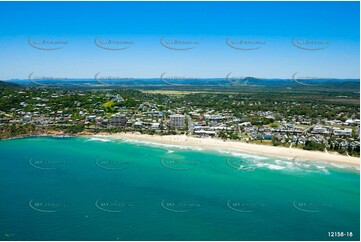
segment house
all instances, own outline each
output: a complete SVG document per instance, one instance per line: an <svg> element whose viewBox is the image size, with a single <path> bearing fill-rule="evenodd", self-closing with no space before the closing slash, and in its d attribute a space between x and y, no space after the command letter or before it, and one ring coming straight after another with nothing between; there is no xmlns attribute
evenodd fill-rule
<svg viewBox="0 0 361 242"><path fill-rule="evenodd" d="M243 127L248 127L252 125L251 122L245 122L238 124Z"/></svg>
<svg viewBox="0 0 361 242"><path fill-rule="evenodd" d="M158 129L160 125L160 123L152 123L151 125L151 129Z"/></svg>

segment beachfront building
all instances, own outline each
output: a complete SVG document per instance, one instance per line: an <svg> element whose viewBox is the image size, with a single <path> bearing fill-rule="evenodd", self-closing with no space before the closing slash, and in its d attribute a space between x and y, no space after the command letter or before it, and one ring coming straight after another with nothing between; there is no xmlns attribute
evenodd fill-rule
<svg viewBox="0 0 361 242"><path fill-rule="evenodd" d="M195 136L196 135L205 136L215 136L216 134L216 132L215 131L211 131L200 129L202 130L198 130L194 131Z"/></svg>
<svg viewBox="0 0 361 242"><path fill-rule="evenodd" d="M177 114L175 115L171 115L169 116L170 120L170 126L173 128L184 128L185 126L185 115L181 115Z"/></svg>
<svg viewBox="0 0 361 242"><path fill-rule="evenodd" d="M160 123L152 123L151 125L151 129L159 129L160 125Z"/></svg>
<svg viewBox="0 0 361 242"><path fill-rule="evenodd" d="M109 120L109 126L112 127L122 127L126 125L127 121L126 115L122 114L117 113L117 114L112 115L110 119Z"/></svg>

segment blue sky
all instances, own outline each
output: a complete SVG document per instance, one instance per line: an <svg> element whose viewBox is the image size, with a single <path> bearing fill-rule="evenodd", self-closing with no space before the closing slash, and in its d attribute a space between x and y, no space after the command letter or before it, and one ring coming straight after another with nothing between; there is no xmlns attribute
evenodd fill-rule
<svg viewBox="0 0 361 242"><path fill-rule="evenodd" d="M25 78L31 73L35 73L39 76L86 78L93 78L95 74L100 72L105 76L132 77L158 77L165 72L170 76L197 77L224 77L230 72L236 76L253 76L263 78L290 78L296 72L303 76L345 78L359 78L360 53L359 44L359 2L0 2L1 15L0 20L0 79ZM94 43L96 37L103 40L133 41L125 50L108 50L97 47ZM29 40L46 40L67 41L59 50L46 51L35 48L28 44ZM195 47L188 50L175 50L161 46L160 39L198 42L187 46ZM242 50L226 45L226 38L236 41L253 41L259 44L238 45L237 47L258 48L254 50ZM314 41L322 44L309 45L299 44L303 47L321 50L308 50L296 47L292 42L293 38L304 41Z"/></svg>

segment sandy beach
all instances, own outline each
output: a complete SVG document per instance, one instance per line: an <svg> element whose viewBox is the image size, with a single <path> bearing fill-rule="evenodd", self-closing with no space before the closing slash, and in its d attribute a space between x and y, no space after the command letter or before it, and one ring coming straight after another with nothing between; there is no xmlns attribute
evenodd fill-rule
<svg viewBox="0 0 361 242"><path fill-rule="evenodd" d="M356 166L360 166L360 158L345 156L340 154L315 151L309 151L300 149L253 144L243 143L245 142L229 141L225 141L214 138L199 138L182 135L172 135L166 136L152 135L148 135L136 133L123 133L109 134L103 133L95 136L99 136L117 138L123 138L144 141L166 144L190 146L202 147L206 147L214 149L219 148L252 153L257 154L269 155L277 157L294 158L318 161L330 162L334 163L351 165Z"/></svg>

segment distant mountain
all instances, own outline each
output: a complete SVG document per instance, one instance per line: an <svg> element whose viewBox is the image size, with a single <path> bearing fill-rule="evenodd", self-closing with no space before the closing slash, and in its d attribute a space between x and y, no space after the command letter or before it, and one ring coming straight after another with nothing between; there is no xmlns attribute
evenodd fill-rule
<svg viewBox="0 0 361 242"><path fill-rule="evenodd" d="M322 83L318 86L325 87L339 89L359 89L360 87L360 82L344 81L346 82L330 82Z"/></svg>
<svg viewBox="0 0 361 242"><path fill-rule="evenodd" d="M184 86L248 86L269 87L273 87L314 86L329 88L359 88L360 83L360 79L336 79L332 78L326 79L307 79L303 80L302 78L288 79L273 78L267 79L248 76L244 77L240 77L229 75L225 78L195 78L169 77L165 75L161 78L130 78L122 80L113 79L107 80L91 78L71 78L66 80L56 81L52 80L30 81L27 79L17 79L9 80L7 84L13 83L23 86L32 86L43 85L63 87L68 87L70 86L86 88L97 88L117 86L167 86L171 85Z"/></svg>
<svg viewBox="0 0 361 242"><path fill-rule="evenodd" d="M21 86L21 85L9 82L0 81L0 88L20 88Z"/></svg>

